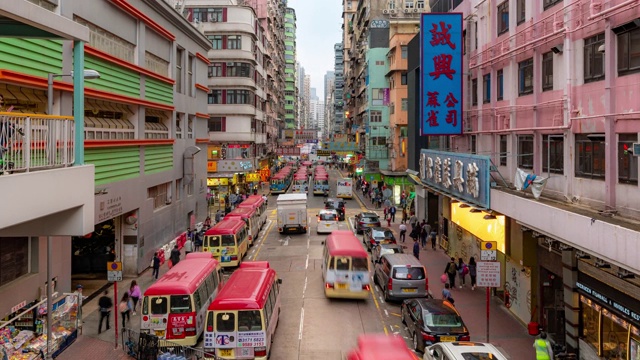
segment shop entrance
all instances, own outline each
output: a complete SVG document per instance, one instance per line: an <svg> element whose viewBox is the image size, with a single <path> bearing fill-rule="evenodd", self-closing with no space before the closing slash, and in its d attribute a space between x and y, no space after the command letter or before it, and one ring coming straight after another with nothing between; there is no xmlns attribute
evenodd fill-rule
<svg viewBox="0 0 640 360"><path fill-rule="evenodd" d="M542 310L543 322L542 327L552 338L556 342L564 345L565 341L565 318L563 292L564 291L561 277L544 268L540 268Z"/></svg>
<svg viewBox="0 0 640 360"><path fill-rule="evenodd" d="M94 231L90 234L83 237L72 237L72 277L79 279L90 279L96 277L102 279L106 279L106 273L107 261L114 261L116 255L115 242L117 230L115 219L110 219L95 226Z"/></svg>

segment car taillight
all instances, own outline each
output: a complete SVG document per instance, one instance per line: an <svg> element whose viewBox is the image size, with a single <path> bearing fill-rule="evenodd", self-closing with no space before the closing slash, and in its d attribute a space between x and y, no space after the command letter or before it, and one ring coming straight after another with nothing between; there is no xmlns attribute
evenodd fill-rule
<svg viewBox="0 0 640 360"><path fill-rule="evenodd" d="M470 341L470 336L468 335L464 335L459 337L459 341Z"/></svg>
<svg viewBox="0 0 640 360"><path fill-rule="evenodd" d="M206 331L209 332L213 332L213 326L209 325L208 327L207 325Z"/></svg>
<svg viewBox="0 0 640 360"><path fill-rule="evenodd" d="M393 279L391 278L389 278L387 286L388 288L388 290L392 290L393 284Z"/></svg>
<svg viewBox="0 0 640 360"><path fill-rule="evenodd" d="M330 283L325 283L325 287L326 289L330 289L334 288L334 285Z"/></svg>
<svg viewBox="0 0 640 360"><path fill-rule="evenodd" d="M254 356L257 357L266 357L267 353L266 347L255 347L254 350Z"/></svg>
<svg viewBox="0 0 640 360"><path fill-rule="evenodd" d="M145 315L144 317L143 315L143 321L145 321L145 322L149 320L149 317Z"/></svg>
<svg viewBox="0 0 640 360"><path fill-rule="evenodd" d="M238 256L236 255L234 255L230 257L231 261L236 261L238 260Z"/></svg>
<svg viewBox="0 0 640 360"><path fill-rule="evenodd" d="M368 284L364 285L363 284L362 289L365 291L369 291L370 289L370 285Z"/></svg>
<svg viewBox="0 0 640 360"><path fill-rule="evenodd" d="M436 342L436 337L427 333L423 332L422 333L423 340L431 342Z"/></svg>

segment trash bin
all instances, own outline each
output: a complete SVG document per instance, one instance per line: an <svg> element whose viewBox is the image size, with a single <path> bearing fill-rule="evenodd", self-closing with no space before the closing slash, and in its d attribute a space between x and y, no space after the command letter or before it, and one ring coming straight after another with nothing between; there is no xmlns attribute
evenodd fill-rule
<svg viewBox="0 0 640 360"><path fill-rule="evenodd" d="M535 322L532 322L528 323L528 333L533 336L535 336L539 335L540 331L539 327L539 323Z"/></svg>

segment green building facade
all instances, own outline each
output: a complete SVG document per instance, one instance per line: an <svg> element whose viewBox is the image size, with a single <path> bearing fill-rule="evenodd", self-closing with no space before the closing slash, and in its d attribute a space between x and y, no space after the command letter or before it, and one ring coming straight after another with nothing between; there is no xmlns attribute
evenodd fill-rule
<svg viewBox="0 0 640 360"><path fill-rule="evenodd" d="M295 129L297 124L296 117L298 104L297 102L296 73L295 67L296 61L296 16L294 8L287 8L285 15L285 95L285 129Z"/></svg>

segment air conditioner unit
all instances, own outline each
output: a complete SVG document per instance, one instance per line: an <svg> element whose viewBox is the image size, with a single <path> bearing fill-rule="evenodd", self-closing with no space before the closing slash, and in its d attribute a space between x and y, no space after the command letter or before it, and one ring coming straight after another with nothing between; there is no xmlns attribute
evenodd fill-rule
<svg viewBox="0 0 640 360"><path fill-rule="evenodd" d="M389 13L389 9L383 9L383 14L388 14Z"/></svg>
<svg viewBox="0 0 640 360"><path fill-rule="evenodd" d="M393 159L396 158L396 153L394 149L392 152L391 150L390 157L391 158Z"/></svg>
<svg viewBox="0 0 640 360"><path fill-rule="evenodd" d="M416 8L412 10L414 11L412 12L416 13L420 12L420 9Z"/></svg>
<svg viewBox="0 0 640 360"><path fill-rule="evenodd" d="M404 13L409 13L411 10L412 9L404 9Z"/></svg>
<svg viewBox="0 0 640 360"><path fill-rule="evenodd" d="M396 12L396 10L394 9L390 9L389 12L391 14L395 14Z"/></svg>

